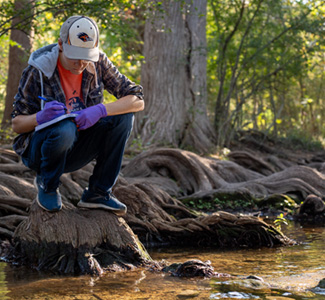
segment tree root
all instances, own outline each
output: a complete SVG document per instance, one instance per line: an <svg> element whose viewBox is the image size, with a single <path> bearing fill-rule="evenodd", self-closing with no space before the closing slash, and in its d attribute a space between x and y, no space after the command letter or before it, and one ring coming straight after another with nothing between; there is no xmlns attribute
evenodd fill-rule
<svg viewBox="0 0 325 300"><path fill-rule="evenodd" d="M33 185L34 172L25 169L14 154L8 150L0 152L0 170L7 170L8 174L0 171L0 239L12 241L12 250L8 251L8 244L1 250L17 262L31 266L37 269L61 273L82 273L101 274L106 271L125 270L140 266L155 266L153 262L142 245L211 246L220 248L257 247L269 247L295 244L292 240L258 218L218 211L209 215L189 209L181 200L212 198L219 193L242 195L265 198L274 194L297 193L302 199L312 193L318 197L325 193L325 179L322 173L310 167L294 165L279 171L281 165L278 160L276 167L272 161L264 162L260 159L256 165L268 171L249 170L234 162L202 157L190 152L177 149L160 148L141 153L125 165L113 191L118 198L128 206L128 212L124 218L120 218L106 211L77 209L75 205L87 184L95 163L91 163L81 170L61 176L63 183L60 188L64 205L63 210L57 213L49 213L40 209L35 202L36 191ZM253 159L253 155L246 155L245 160Z"/></svg>

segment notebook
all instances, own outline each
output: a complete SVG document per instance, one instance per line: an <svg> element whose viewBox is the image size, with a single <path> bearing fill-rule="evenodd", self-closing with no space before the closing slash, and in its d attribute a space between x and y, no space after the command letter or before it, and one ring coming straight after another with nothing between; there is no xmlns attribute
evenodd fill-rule
<svg viewBox="0 0 325 300"><path fill-rule="evenodd" d="M49 121L36 126L35 129L35 131L37 131L45 128L56 123L61 121L65 119L71 118L75 118L78 114L72 113L68 114L64 114L56 118Z"/></svg>

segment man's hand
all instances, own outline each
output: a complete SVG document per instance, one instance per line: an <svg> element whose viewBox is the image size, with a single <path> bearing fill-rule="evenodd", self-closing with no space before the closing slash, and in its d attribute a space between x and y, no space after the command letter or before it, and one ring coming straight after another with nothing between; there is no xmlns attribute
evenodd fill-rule
<svg viewBox="0 0 325 300"><path fill-rule="evenodd" d="M47 102L44 107L44 109L40 111L36 114L36 118L37 122L39 125L43 123L47 122L60 116L66 113L66 106L62 103L59 102L55 100L56 101Z"/></svg>
<svg viewBox="0 0 325 300"><path fill-rule="evenodd" d="M73 112L78 114L79 115L75 118L75 122L77 125L79 130L84 130L92 126L96 123L97 123L99 119L107 116L107 114L106 107L102 104L97 104L97 105L89 107L80 111L75 112Z"/></svg>

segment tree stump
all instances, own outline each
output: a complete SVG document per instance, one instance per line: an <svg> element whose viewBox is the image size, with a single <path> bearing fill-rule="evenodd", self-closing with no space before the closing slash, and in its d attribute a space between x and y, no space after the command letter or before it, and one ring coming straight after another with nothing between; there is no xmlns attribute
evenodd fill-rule
<svg viewBox="0 0 325 300"><path fill-rule="evenodd" d="M14 247L11 257L17 263L41 270L64 274L94 274L101 275L104 271L117 270L129 270L135 267L152 265L153 262L141 243L124 220L109 212L101 210L94 210L78 209L71 204L65 203L62 211L55 213L50 213L43 210L34 202L30 210L28 218L22 221L16 229L13 238Z"/></svg>

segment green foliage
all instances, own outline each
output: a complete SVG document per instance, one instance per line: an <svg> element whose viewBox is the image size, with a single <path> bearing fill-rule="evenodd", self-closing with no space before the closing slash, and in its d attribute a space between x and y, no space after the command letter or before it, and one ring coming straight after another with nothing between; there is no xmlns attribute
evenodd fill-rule
<svg viewBox="0 0 325 300"><path fill-rule="evenodd" d="M12 144L13 140L15 136L15 135L12 130L11 127L6 127L8 128L0 128L0 146L3 145L8 145Z"/></svg>
<svg viewBox="0 0 325 300"><path fill-rule="evenodd" d="M236 1L211 1L209 3L207 33L209 49L208 64L208 80L210 108L215 110L215 124L221 145L223 141L232 137L232 131L245 128L266 131L270 131L274 136L281 135L287 130L297 130L307 132L307 135L322 136L325 132L321 124L324 114L324 91L322 87L324 76L324 57L323 52L325 44L323 30L325 5L323 1L293 1L271 0ZM317 79L312 83L311 78Z"/></svg>
<svg viewBox="0 0 325 300"><path fill-rule="evenodd" d="M236 194L223 194L221 193L217 195L212 199L193 199L184 202L191 208L203 211L213 211L225 209L238 210L249 210L255 208L254 199L248 195L240 194L234 193Z"/></svg>
<svg viewBox="0 0 325 300"><path fill-rule="evenodd" d="M247 211L254 211L264 209L283 211L290 213L298 207L297 203L292 198L287 195L283 194L275 194L265 197L258 199L249 194L241 193L216 193L213 197L209 197L202 199L196 199L190 198L182 200L184 204L193 209L207 212L211 212L219 210Z"/></svg>
<svg viewBox="0 0 325 300"><path fill-rule="evenodd" d="M192 208L201 210L206 211L212 210L214 206L213 207L213 203L208 202L204 201L201 199L200 199L196 201L189 201L190 207L192 207Z"/></svg>
<svg viewBox="0 0 325 300"><path fill-rule="evenodd" d="M323 142L322 138L325 134L323 123L325 116L325 73L324 69L325 61L325 41L324 37L325 1L257 0L246 1L208 0L207 19L208 63L207 67L208 81L209 115L214 121L218 137L218 146L227 146L237 129L252 129L262 131L275 137L284 137L298 145L297 138L310 147L321 146ZM29 2L34 6L18 11L15 7L15 0L6 1L0 0L0 113L3 109L8 65L9 35L14 17L20 16L24 21L16 24L15 28L23 29L32 22L35 32L34 49L49 43L56 43L60 27L67 17L76 14L88 15L98 21L100 32L100 45L117 67L133 81L140 82L141 65L144 59L142 52L145 20L147 15L164 9L164 1L106 0L45 0ZM318 142L312 142L310 136ZM107 102L112 100L107 96Z"/></svg>
<svg viewBox="0 0 325 300"><path fill-rule="evenodd" d="M277 216L277 217L274 221L274 225L277 230L281 231L282 224L283 225L288 225L288 223L283 214L282 212L281 214Z"/></svg>
<svg viewBox="0 0 325 300"><path fill-rule="evenodd" d="M285 147L295 150L319 151L320 151L324 149L324 144L322 140L316 139L307 132L300 131L296 129L294 129L287 131L279 140L282 142Z"/></svg>
<svg viewBox="0 0 325 300"><path fill-rule="evenodd" d="M259 207L264 208L262 207L267 207L271 209L282 210L289 212L291 212L295 209L297 208L297 204L295 200L287 195L285 194L274 194L267 197L265 197L261 199L256 199L256 203L257 203Z"/></svg>

